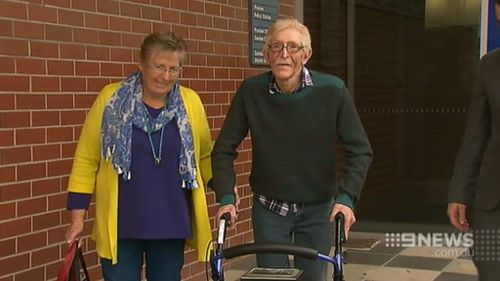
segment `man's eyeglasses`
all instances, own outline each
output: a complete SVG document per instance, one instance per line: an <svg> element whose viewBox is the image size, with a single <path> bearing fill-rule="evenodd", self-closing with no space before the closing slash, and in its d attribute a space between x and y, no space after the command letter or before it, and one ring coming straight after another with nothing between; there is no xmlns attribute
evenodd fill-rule
<svg viewBox="0 0 500 281"><path fill-rule="evenodd" d="M270 50L273 52L278 53L282 51L285 48L288 53L292 54L296 53L305 48L305 46L297 43L292 42L288 43L275 42L268 45Z"/></svg>
<svg viewBox="0 0 500 281"><path fill-rule="evenodd" d="M159 65L154 64L150 64L151 67L154 72L158 74L163 74L166 72L173 76L177 76L180 72L182 67L178 66L167 67L164 65L159 64Z"/></svg>

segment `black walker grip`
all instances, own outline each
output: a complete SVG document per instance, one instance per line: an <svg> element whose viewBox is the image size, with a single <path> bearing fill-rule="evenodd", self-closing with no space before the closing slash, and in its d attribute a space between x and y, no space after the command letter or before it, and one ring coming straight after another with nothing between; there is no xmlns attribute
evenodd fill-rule
<svg viewBox="0 0 500 281"><path fill-rule="evenodd" d="M338 212L335 216L335 222L341 224L343 226L345 220L345 216L342 212Z"/></svg>
<svg viewBox="0 0 500 281"><path fill-rule="evenodd" d="M222 251L222 255L225 259L229 259L240 256L259 253L285 254L289 254L296 255L309 259L315 260L318 256L318 251L313 249L301 246L290 244L279 244L251 243L247 243L249 244L244 244L225 249Z"/></svg>
<svg viewBox="0 0 500 281"><path fill-rule="evenodd" d="M335 230L337 233L335 234L339 234L336 239L340 242L345 242L345 233L344 228L345 216L342 212L338 212L335 216L334 220L335 222Z"/></svg>
<svg viewBox="0 0 500 281"><path fill-rule="evenodd" d="M225 222L230 222L231 218L231 214L229 212L225 212L227 213L222 214L220 218L221 219L223 219L227 221Z"/></svg>
<svg viewBox="0 0 500 281"><path fill-rule="evenodd" d="M342 244L346 241L345 236L344 226L345 216L342 212L338 212L335 216L334 221L335 219L335 233L334 250L334 254L337 255L342 255L343 251L342 248Z"/></svg>

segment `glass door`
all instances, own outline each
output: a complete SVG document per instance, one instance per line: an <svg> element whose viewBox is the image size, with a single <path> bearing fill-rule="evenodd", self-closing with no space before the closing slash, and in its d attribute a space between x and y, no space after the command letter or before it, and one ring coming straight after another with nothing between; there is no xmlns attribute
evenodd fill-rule
<svg viewBox="0 0 500 281"><path fill-rule="evenodd" d="M362 196L357 207L358 220L363 221L447 224L446 211L448 184L464 128L466 113L476 69L480 55L480 36L481 0L409 0L399 1L365 0L311 0L304 8L304 23L310 28L314 53L307 67L336 75L345 80L350 89L374 150L374 158Z"/></svg>

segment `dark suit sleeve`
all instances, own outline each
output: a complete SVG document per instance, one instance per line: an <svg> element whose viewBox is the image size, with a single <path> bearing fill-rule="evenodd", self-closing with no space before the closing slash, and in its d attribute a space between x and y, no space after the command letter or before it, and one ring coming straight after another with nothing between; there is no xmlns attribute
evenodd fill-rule
<svg viewBox="0 0 500 281"><path fill-rule="evenodd" d="M469 107L464 137L457 157L453 174L450 184L450 188L448 201L461 203L470 204L474 196L477 179L486 144L491 134L491 118L488 98L484 86L482 74L484 70L485 60L489 58L486 56L480 62L478 74L475 81L474 90Z"/></svg>

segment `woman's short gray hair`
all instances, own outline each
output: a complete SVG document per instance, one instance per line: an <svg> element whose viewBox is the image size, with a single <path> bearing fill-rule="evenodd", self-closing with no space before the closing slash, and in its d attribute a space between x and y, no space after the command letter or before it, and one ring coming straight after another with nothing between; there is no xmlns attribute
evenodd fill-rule
<svg viewBox="0 0 500 281"><path fill-rule="evenodd" d="M177 36L172 32L156 32L152 33L145 38L141 46L140 54L140 58L142 62L147 62L151 58L152 52L157 50L166 51L179 52L181 55L181 63L183 63L187 50L186 44L182 37Z"/></svg>

